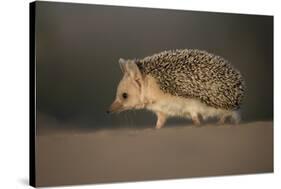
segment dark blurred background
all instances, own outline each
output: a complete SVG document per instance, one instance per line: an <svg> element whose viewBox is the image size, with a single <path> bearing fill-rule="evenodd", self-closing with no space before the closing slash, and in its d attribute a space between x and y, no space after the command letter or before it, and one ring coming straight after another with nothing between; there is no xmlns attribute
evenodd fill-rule
<svg viewBox="0 0 281 189"><path fill-rule="evenodd" d="M121 127L126 126L133 127L154 126L156 118L152 113L145 111L124 112L116 115L107 115L105 112L115 97L115 91L118 83L122 76L118 62L118 58L141 58L164 50L185 48L206 50L212 53L222 56L230 61L235 67L239 69L245 78L247 86L247 92L242 109L242 117L244 121L273 120L273 16L265 16L232 14L141 8L133 8L125 7L43 2L36 2L36 60L37 114L38 128L46 126L64 126L95 128ZM173 125L178 123L185 124L190 122L174 118L167 123Z"/></svg>

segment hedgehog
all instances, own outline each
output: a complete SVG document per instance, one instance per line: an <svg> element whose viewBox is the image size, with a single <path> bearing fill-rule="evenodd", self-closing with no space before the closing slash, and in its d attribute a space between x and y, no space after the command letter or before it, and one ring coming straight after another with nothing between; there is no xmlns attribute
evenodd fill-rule
<svg viewBox="0 0 281 189"><path fill-rule="evenodd" d="M239 123L241 119L239 114L245 91L245 83L241 74L230 62L220 56L202 50L192 49L179 49L165 51L140 59L119 59L119 64L124 76L118 84L115 100L107 111L108 113L119 112L132 109L146 109L155 113L157 117L156 128L161 129L169 117L181 117L189 119L196 125L200 125L202 121L212 118L217 119L219 124L223 124L228 120L235 124Z"/></svg>

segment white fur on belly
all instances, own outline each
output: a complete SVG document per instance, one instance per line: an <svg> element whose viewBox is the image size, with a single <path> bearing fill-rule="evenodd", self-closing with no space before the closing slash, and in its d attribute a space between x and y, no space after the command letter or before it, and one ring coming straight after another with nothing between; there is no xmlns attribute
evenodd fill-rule
<svg viewBox="0 0 281 189"><path fill-rule="evenodd" d="M204 104L198 100L193 99L189 99L178 97L169 97L171 98L164 99L160 99L155 102L146 108L155 112L161 112L167 115L168 116L178 116L190 118L192 114L193 115L197 115L200 114L204 120L210 117L216 117L224 115L231 114L231 112L226 110L213 108Z"/></svg>

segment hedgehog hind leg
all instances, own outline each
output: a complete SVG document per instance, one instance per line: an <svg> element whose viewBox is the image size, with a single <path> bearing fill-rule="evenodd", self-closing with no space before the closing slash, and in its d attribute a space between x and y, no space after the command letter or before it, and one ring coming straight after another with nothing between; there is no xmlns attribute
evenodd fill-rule
<svg viewBox="0 0 281 189"><path fill-rule="evenodd" d="M229 115L224 114L220 116L218 122L219 125L224 125L226 121L229 116Z"/></svg>
<svg viewBox="0 0 281 189"><path fill-rule="evenodd" d="M232 111L232 112L221 114L223 115L220 115L219 119L218 124L223 125L229 120L231 123L236 124L236 125L240 123L241 120L239 111Z"/></svg>
<svg viewBox="0 0 281 189"><path fill-rule="evenodd" d="M240 123L241 121L241 116L239 111L237 110L235 111L233 111L230 118L231 118L231 122L236 125Z"/></svg>

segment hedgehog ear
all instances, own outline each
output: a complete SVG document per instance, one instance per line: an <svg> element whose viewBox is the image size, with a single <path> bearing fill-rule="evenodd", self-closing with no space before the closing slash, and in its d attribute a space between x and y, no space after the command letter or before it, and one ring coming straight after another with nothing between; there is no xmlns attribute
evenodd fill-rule
<svg viewBox="0 0 281 189"><path fill-rule="evenodd" d="M119 61L119 65L123 73L127 72L126 71L126 65L127 63L125 62L127 61L122 58L120 58Z"/></svg>
<svg viewBox="0 0 281 189"><path fill-rule="evenodd" d="M133 62L129 62L127 63L126 64L126 70L129 75L138 85L140 87L142 86L143 80L142 75L137 65L135 65L137 64Z"/></svg>

